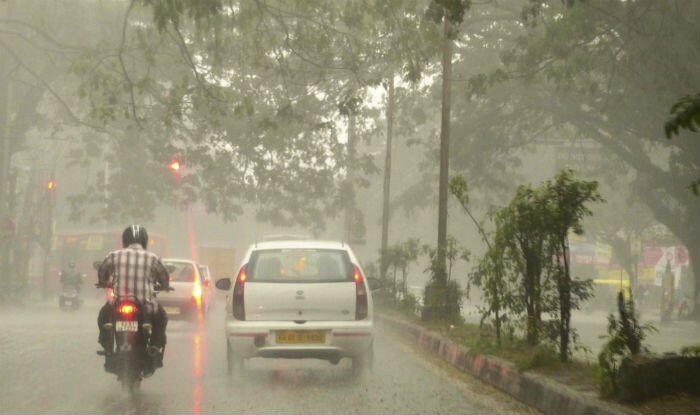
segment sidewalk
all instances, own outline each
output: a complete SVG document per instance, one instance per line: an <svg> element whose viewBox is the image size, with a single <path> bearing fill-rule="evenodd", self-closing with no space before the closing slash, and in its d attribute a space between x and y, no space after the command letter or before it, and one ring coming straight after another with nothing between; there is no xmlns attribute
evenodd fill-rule
<svg viewBox="0 0 700 415"><path fill-rule="evenodd" d="M578 391L540 375L529 373L522 373L510 362L491 356L471 354L467 348L410 322L375 313L375 320L381 325L387 326L414 343L423 350L438 357L459 370L469 373L484 382L494 386L524 403L540 411L546 415L590 415L594 414L607 415L640 415L640 413L616 404L599 399L596 393Z"/></svg>

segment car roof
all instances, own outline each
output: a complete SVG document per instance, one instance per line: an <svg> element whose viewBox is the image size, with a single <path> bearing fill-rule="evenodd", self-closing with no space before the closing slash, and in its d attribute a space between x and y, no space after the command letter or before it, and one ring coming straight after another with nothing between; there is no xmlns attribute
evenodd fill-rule
<svg viewBox="0 0 700 415"><path fill-rule="evenodd" d="M163 258L162 257L161 262L178 262L183 263L196 264L195 261L191 260L192 259L173 258Z"/></svg>
<svg viewBox="0 0 700 415"><path fill-rule="evenodd" d="M350 249L348 245L342 242L334 241L312 240L279 240L275 241L264 241L253 244L250 248L252 250L277 249L293 248L337 249L349 250Z"/></svg>

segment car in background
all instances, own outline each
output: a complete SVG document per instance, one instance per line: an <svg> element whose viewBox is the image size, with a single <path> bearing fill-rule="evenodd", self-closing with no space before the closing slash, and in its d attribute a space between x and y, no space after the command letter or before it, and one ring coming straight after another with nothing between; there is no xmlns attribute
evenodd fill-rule
<svg viewBox="0 0 700 415"><path fill-rule="evenodd" d="M209 265L199 264L199 270L202 281L205 286L208 287L209 295L209 300L207 304L208 309L211 309L216 297L214 291L214 285L212 281L212 278Z"/></svg>
<svg viewBox="0 0 700 415"><path fill-rule="evenodd" d="M157 300L164 308L170 319L186 319L197 321L199 316L206 317L213 297L212 293L213 289L206 269L190 259L165 258L161 260L168 270L170 277L170 286L175 290L167 292L162 292L158 294Z"/></svg>
<svg viewBox="0 0 700 415"><path fill-rule="evenodd" d="M373 360L373 305L369 286L357 259L349 246L345 243L307 240L262 241L251 246L245 254L236 279L224 278L217 280L216 287L228 291L226 314L227 357L229 372L240 376L246 359L255 357L270 358L308 358L323 359L337 365L341 358L351 358L353 373L362 373L371 367Z"/></svg>

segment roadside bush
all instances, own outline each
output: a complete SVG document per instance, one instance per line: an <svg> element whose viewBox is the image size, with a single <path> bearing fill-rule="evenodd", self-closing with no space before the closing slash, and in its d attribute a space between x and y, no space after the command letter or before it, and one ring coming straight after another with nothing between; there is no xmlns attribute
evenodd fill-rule
<svg viewBox="0 0 700 415"><path fill-rule="evenodd" d="M527 370L545 367L550 367L559 363L559 360L556 348L549 345L542 345L534 346L531 356L525 360L516 362L519 370Z"/></svg>
<svg viewBox="0 0 700 415"><path fill-rule="evenodd" d="M409 293L405 293L400 300L398 305L399 309L402 313L406 314L412 317L417 315L419 311L420 305L417 299L413 294Z"/></svg>
<svg viewBox="0 0 700 415"><path fill-rule="evenodd" d="M432 280L426 286L425 291L424 306L422 310L421 317L423 321L441 321L447 323L460 323L464 320L461 315L462 299L462 293L459 286L456 281L451 281L445 282Z"/></svg>
<svg viewBox="0 0 700 415"><path fill-rule="evenodd" d="M680 351L681 356L688 357L700 357L700 344L698 345L691 345L682 347Z"/></svg>
<svg viewBox="0 0 700 415"><path fill-rule="evenodd" d="M619 291L617 300L618 304L619 320L612 313L608 317L607 341L598 356L599 365L597 375L601 397L609 398L618 396L619 391L618 380L618 373L623 359L630 356L636 356L643 351L649 352L643 343L647 333L656 330L651 324L640 325L635 315L634 302L631 294L626 301L622 291Z"/></svg>

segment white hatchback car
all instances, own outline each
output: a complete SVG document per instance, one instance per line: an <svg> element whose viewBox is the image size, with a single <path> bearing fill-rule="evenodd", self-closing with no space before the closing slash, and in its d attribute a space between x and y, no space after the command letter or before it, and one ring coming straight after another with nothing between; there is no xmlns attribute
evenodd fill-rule
<svg viewBox="0 0 700 415"><path fill-rule="evenodd" d="M354 373L371 367L373 358L373 308L369 285L354 254L347 244L336 242L298 240L262 242L252 245L247 251L235 281L226 278L216 281L217 288L229 291L226 309L227 356L229 372L240 372L245 359L254 357L273 358L314 358L327 360L334 364L346 357L351 359Z"/></svg>
<svg viewBox="0 0 700 415"><path fill-rule="evenodd" d="M162 262L168 268L170 276L170 286L175 290L167 292L160 292L156 300L162 305L169 317L175 319L182 318L197 321L200 315L206 318L213 296L213 289L205 268L193 261L188 259L163 258Z"/></svg>

